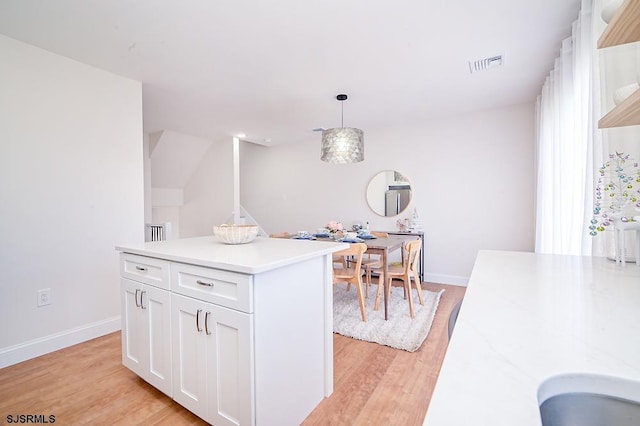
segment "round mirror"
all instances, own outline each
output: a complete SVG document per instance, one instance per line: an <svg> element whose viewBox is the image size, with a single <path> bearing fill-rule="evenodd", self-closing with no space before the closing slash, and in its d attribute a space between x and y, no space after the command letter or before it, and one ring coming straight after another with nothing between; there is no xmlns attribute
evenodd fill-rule
<svg viewBox="0 0 640 426"><path fill-rule="evenodd" d="M407 207L411 200L411 188L410 183L407 178L397 171L393 170L385 170L375 175L369 182L366 195L369 206L377 215L389 217L395 216L403 212Z"/></svg>

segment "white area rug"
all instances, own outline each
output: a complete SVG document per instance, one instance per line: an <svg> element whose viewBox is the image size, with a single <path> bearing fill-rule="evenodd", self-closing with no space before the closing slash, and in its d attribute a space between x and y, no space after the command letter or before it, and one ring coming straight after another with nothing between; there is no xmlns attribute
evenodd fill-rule
<svg viewBox="0 0 640 426"><path fill-rule="evenodd" d="M349 291L346 291L346 284L335 284L334 289L334 332L357 339L376 343L411 352L418 350L426 338L430 330L443 290L438 292L423 290L425 304L420 306L415 289L413 293L415 318L411 319L409 312L409 305L403 294L403 290L400 286L392 288L388 306L388 320L384 321L384 308L382 300L379 311L373 311L377 286L373 285L369 290L369 298L365 299L367 322L362 322L356 291L353 285Z"/></svg>

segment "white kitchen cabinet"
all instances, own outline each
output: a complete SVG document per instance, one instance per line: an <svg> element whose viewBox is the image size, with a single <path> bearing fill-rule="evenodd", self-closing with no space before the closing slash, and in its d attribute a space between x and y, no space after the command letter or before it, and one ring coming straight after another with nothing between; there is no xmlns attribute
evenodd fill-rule
<svg viewBox="0 0 640 426"><path fill-rule="evenodd" d="M170 292L156 287L127 279L121 278L122 336L122 363L146 381L167 395L171 396L172 391L170 309L171 303Z"/></svg>
<svg viewBox="0 0 640 426"><path fill-rule="evenodd" d="M345 248L347 244L328 242L304 242L289 240L258 238L247 245L225 245L210 237L196 238L120 246L123 295L123 363L142 377L146 335L143 324L151 323L151 329L162 323L170 342L172 388L168 393L176 401L206 421L215 425L299 425L326 395L333 393L332 253ZM164 306L170 306L170 315L159 320L140 313L140 297L145 307L147 298L155 298L159 291L169 296Z"/></svg>
<svg viewBox="0 0 640 426"><path fill-rule="evenodd" d="M253 367L251 358L253 337L251 315L188 297L172 294L172 332L174 337L173 352L173 365L174 383L173 396L176 401L210 423L217 425L231 425L254 424L254 416L252 400Z"/></svg>

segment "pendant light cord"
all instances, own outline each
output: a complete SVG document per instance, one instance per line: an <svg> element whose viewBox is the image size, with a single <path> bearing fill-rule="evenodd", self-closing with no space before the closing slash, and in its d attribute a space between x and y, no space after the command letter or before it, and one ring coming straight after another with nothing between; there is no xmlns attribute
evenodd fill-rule
<svg viewBox="0 0 640 426"><path fill-rule="evenodd" d="M341 127L344 128L344 101L349 98L348 97L346 94L338 94L336 97L337 100L341 102Z"/></svg>

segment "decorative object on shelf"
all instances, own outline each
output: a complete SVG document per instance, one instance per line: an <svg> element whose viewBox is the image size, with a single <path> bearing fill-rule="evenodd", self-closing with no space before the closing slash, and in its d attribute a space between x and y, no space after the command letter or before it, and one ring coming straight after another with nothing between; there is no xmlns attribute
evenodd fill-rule
<svg viewBox="0 0 640 426"><path fill-rule="evenodd" d="M335 238L344 231L344 228L341 222L335 221L329 221L326 226L326 228L329 232L331 238Z"/></svg>
<svg viewBox="0 0 640 426"><path fill-rule="evenodd" d="M322 132L321 155L321 160L329 163L340 164L356 163L364 160L364 151L363 132L361 129L344 127L343 110L343 102L349 97L345 94L340 94L335 98L341 102L341 127L324 130Z"/></svg>
<svg viewBox="0 0 640 426"><path fill-rule="evenodd" d="M636 210L640 211L640 168L639 163L627 154L617 152L608 156L610 160L604 163L598 170L599 176L596 187L593 215L589 228L591 236L595 236L617 221L626 222L634 221L634 217L625 215L625 208L631 203Z"/></svg>
<svg viewBox="0 0 640 426"><path fill-rule="evenodd" d="M640 3L636 0L628 0L623 2L611 16L611 20L599 38L597 44L598 49L616 46L640 41ZM615 106L598 121L598 129L640 125L640 90L637 90L631 94L622 102Z"/></svg>
<svg viewBox="0 0 640 426"><path fill-rule="evenodd" d="M634 82L619 88L614 91L613 98L615 105L619 105L620 104L640 88L639 82Z"/></svg>
<svg viewBox="0 0 640 426"><path fill-rule="evenodd" d="M638 20L640 16L640 3L636 0L625 0L612 15L610 21L598 39L597 47L598 49L615 46L640 41L640 24Z"/></svg>
<svg viewBox="0 0 640 426"><path fill-rule="evenodd" d="M609 23L611 19L622 4L624 0L611 0L601 9L601 17L605 23Z"/></svg>
<svg viewBox="0 0 640 426"><path fill-rule="evenodd" d="M418 214L417 209L418 208L414 208L414 211L411 218L409 226L409 231L418 231L422 230L422 223Z"/></svg>
<svg viewBox="0 0 640 426"><path fill-rule="evenodd" d="M227 224L221 224L223 225L214 226L213 229L214 234L218 240L226 244L244 244L253 241L257 236L259 228L257 225Z"/></svg>
<svg viewBox="0 0 640 426"><path fill-rule="evenodd" d="M396 222L397 227L400 232L406 232L409 230L410 222L408 218L403 218L405 219L398 219Z"/></svg>

